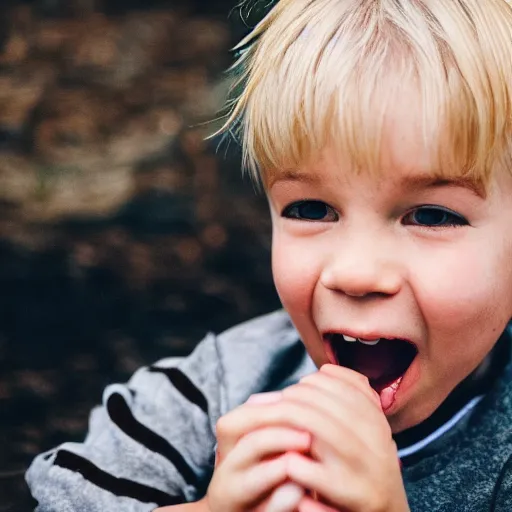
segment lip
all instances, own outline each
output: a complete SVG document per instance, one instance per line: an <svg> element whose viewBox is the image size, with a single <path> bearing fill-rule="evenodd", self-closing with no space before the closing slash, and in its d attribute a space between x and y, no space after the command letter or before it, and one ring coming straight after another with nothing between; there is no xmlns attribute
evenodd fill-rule
<svg viewBox="0 0 512 512"><path fill-rule="evenodd" d="M328 339L329 335L335 334L339 335L343 334L354 338L367 339L367 340L380 338L391 339L397 339L409 343L414 346L416 350L416 354L411 363L401 378L400 383L395 395L393 404L385 411L386 416L391 415L400 408L402 403L406 400L412 389L419 378L419 354L418 345L408 338L391 334L383 334L382 332L370 331L359 332L348 330L341 330L335 329L323 332L322 337L328 361L334 365L339 365L331 344Z"/></svg>
<svg viewBox="0 0 512 512"><path fill-rule="evenodd" d="M412 389L419 379L420 372L418 352L404 374L395 395L393 404L385 412L386 415L391 415L399 409L403 403L411 393Z"/></svg>

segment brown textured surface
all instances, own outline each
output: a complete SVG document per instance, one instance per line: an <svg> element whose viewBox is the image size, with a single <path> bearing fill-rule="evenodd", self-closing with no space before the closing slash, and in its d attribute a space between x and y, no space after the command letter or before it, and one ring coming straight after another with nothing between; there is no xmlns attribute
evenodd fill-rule
<svg viewBox="0 0 512 512"><path fill-rule="evenodd" d="M136 368L162 357L187 353L208 330L220 331L232 324L278 307L269 271L270 226L265 201L240 174L238 155L216 152L217 141L205 144L199 123L216 115L227 86L221 72L229 63L228 47L233 41L233 26L211 4L206 15L202 5L161 7L157 10L116 10L110 13L101 2L81 2L84 12L74 12L69 1L65 17L41 11L42 2L5 9L6 27L0 61L0 438L0 512L33 510L22 475L33 456L66 440L82 440L90 408L99 402L105 384L126 379Z"/></svg>

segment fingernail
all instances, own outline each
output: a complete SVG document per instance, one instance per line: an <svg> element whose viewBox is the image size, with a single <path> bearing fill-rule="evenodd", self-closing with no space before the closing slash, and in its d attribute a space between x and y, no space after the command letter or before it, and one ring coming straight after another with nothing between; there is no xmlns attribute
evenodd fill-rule
<svg viewBox="0 0 512 512"><path fill-rule="evenodd" d="M273 392L263 393L251 395L247 401L247 403L254 404L266 404L275 403L281 400L282 396L282 393L278 391L279 392Z"/></svg>
<svg viewBox="0 0 512 512"><path fill-rule="evenodd" d="M290 510L295 510L298 506L305 494L305 492L302 487L290 482L281 485L272 495L266 509L269 512L284 512Z"/></svg>

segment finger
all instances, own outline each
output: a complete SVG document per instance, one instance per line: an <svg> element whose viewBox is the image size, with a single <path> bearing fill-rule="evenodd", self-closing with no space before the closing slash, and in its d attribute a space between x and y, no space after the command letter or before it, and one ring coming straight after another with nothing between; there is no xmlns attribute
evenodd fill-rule
<svg viewBox="0 0 512 512"><path fill-rule="evenodd" d="M370 385L367 377L350 369L331 365L324 365L320 371L305 377L300 381L314 382L321 386L325 386L326 388L339 387L350 390L354 396L360 397L362 396L370 401L377 409L381 410L380 396Z"/></svg>
<svg viewBox="0 0 512 512"><path fill-rule="evenodd" d="M250 408L238 411L236 415L231 417L230 422L236 424L236 430L249 432L263 428L276 427L286 427L296 430L310 433L314 442L321 442L330 447L332 452L340 453L347 462L356 463L368 450L367 445L354 435L354 426L341 424L310 404L284 399L277 405L259 406L256 411Z"/></svg>
<svg viewBox="0 0 512 512"><path fill-rule="evenodd" d="M295 512L304 496L305 496L305 492L303 488L292 482L287 482L276 489L271 496L265 508L265 512Z"/></svg>
<svg viewBox="0 0 512 512"><path fill-rule="evenodd" d="M369 380L365 375L345 367L329 364L327 364L322 366L318 374L324 376L330 377L340 383L350 386L366 396L376 405L379 410L381 410L380 396L370 385Z"/></svg>
<svg viewBox="0 0 512 512"><path fill-rule="evenodd" d="M273 392L261 393L255 394L250 396L246 403L253 405L257 405L275 403L279 401L282 397L282 392L278 391L279 392Z"/></svg>
<svg viewBox="0 0 512 512"><path fill-rule="evenodd" d="M340 399L308 384L299 384L284 390L284 400L294 402L307 409L304 413L309 419L314 420L313 410L317 415L316 430L309 430L313 434L310 446L310 454L318 460L326 461L336 457L340 457L353 464L358 464L365 453L371 451L380 450L382 446L392 442L391 431L384 415L373 406L367 407L359 411L355 411L340 403ZM352 407L361 409L360 403Z"/></svg>
<svg viewBox="0 0 512 512"><path fill-rule="evenodd" d="M308 496L305 496L299 504L297 508L298 512L339 512L335 509L318 501L315 500Z"/></svg>
<svg viewBox="0 0 512 512"><path fill-rule="evenodd" d="M290 480L317 493L329 502L351 510L355 509L361 502L361 497L358 488L347 470L342 476L339 471L336 477L343 485L332 485L332 480L333 476L326 471L325 465L315 461L308 457L294 453L289 453L286 458L287 464L287 474Z"/></svg>
<svg viewBox="0 0 512 512"><path fill-rule="evenodd" d="M247 504L254 504L261 500L274 489L287 481L286 470L287 465L284 456L274 459L262 462L250 468L235 478L235 473L226 472L227 477L225 482L221 487L231 494L232 503ZM234 482L238 482L237 486Z"/></svg>
<svg viewBox="0 0 512 512"><path fill-rule="evenodd" d="M320 412L330 417L339 424L344 426L345 430L350 432L350 436L357 436L361 442L368 446L384 443L392 439L391 430L384 414L367 400L362 400L345 388L338 389L339 393L335 395L332 390L319 387L304 382L290 387L283 391L285 399L307 404ZM354 429L354 423L358 425Z"/></svg>
<svg viewBox="0 0 512 512"><path fill-rule="evenodd" d="M218 460L222 460L234 447L241 438L251 430L249 427L251 421L240 421L240 417L245 417L249 419L258 414L257 411L259 407L273 403L277 403L282 395L279 393L264 393L251 396L246 404L241 405L220 418L216 424L217 450Z"/></svg>
<svg viewBox="0 0 512 512"><path fill-rule="evenodd" d="M226 456L225 461L229 461L230 466L240 469L244 469L274 455L291 451L306 452L310 449L311 443L311 435L306 432L300 432L289 428L276 426L276 427L262 428L251 432L246 435L239 441L234 449Z"/></svg>
<svg viewBox="0 0 512 512"><path fill-rule="evenodd" d="M320 375L315 379L301 380L300 383L285 389L283 393L284 398L289 398L293 396L299 397L302 392L306 393L309 389L309 394L316 392L318 398L324 397L321 403L328 407L328 411L335 413L342 413L342 417L346 417L349 410L352 416L354 413L361 417L373 421L387 422L381 408L376 406L375 402L359 392L354 392L354 388L341 383L330 377Z"/></svg>

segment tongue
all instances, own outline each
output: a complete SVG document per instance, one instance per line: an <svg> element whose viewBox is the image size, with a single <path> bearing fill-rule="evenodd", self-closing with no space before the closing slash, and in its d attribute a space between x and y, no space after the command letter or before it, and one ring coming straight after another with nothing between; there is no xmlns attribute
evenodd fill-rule
<svg viewBox="0 0 512 512"><path fill-rule="evenodd" d="M348 343L333 336L332 345L339 365L347 367L364 375L368 378L373 389L380 392L403 376L417 354L417 349L411 344L401 339L381 339L376 346L369 346L358 342Z"/></svg>

